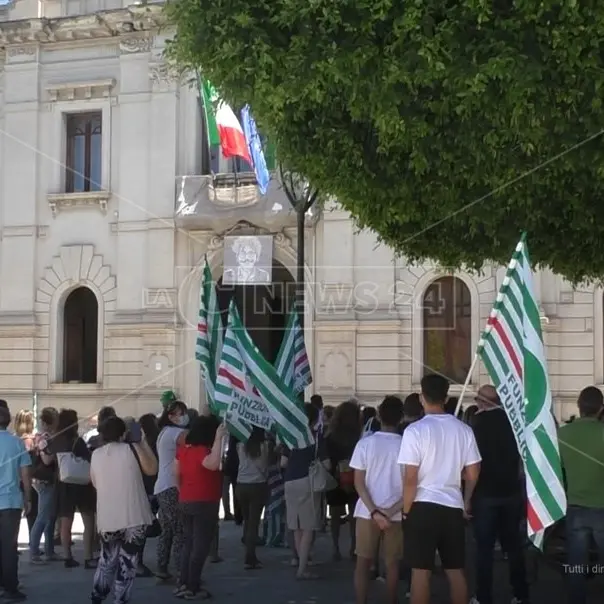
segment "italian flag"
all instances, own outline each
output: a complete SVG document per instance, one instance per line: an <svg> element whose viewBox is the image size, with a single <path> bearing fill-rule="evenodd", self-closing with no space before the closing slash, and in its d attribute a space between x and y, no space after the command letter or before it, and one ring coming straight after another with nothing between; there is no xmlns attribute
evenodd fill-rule
<svg viewBox="0 0 604 604"><path fill-rule="evenodd" d="M275 431L280 440L290 449L297 449L307 447L314 443L314 438L310 430L304 409L297 403L297 396L293 389L287 385L279 375L276 370L264 357L253 342L249 334L243 325L234 301L231 301L229 312L229 326L231 327L238 358L244 367L260 399L266 406L275 423Z"/></svg>
<svg viewBox="0 0 604 604"><path fill-rule="evenodd" d="M203 379L205 386L208 405L212 413L219 416L223 416L226 409L215 402L215 388L218 368L223 342L223 329L216 291L211 272L206 257L203 268L196 343L195 356L201 365Z"/></svg>
<svg viewBox="0 0 604 604"><path fill-rule="evenodd" d="M305 346L304 336L294 304L294 306L289 314L282 343L275 362L275 368L278 374L288 387L294 390L296 394L302 393L312 382L312 378L310 366Z"/></svg>
<svg viewBox="0 0 604 604"><path fill-rule="evenodd" d="M524 464L527 492L527 518L529 539L538 547L542 547L544 530L566 515L567 502L563 484L561 461L541 329L540 316L534 293L531 267L524 234L515 251L478 346L478 352L500 397L515 435Z"/></svg>
<svg viewBox="0 0 604 604"><path fill-rule="evenodd" d="M252 162L243 129L237 117L229 105L220 98L216 90L209 81L205 80L200 84L203 100L204 112L208 134L208 141L210 146L220 145L224 158L240 157L247 161L251 167Z"/></svg>

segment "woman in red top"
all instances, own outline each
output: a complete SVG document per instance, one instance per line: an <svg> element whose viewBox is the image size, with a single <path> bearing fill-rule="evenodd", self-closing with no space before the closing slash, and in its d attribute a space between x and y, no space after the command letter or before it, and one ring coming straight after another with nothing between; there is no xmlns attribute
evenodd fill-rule
<svg viewBox="0 0 604 604"><path fill-rule="evenodd" d="M177 597L188 600L210 598L209 592L201 587L201 575L205 561L210 551L213 539L218 525L219 507L222 495L223 475L220 467L223 440L226 434L224 424L219 424L217 418L201 416L195 419L191 425L184 444L178 447L175 462L179 485L179 502L183 517L184 544L181 559L180 586L174 591Z"/></svg>

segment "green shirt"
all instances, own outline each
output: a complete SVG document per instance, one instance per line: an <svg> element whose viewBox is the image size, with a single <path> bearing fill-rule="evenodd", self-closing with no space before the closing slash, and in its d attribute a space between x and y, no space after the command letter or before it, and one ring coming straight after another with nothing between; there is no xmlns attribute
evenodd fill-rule
<svg viewBox="0 0 604 604"><path fill-rule="evenodd" d="M594 508L604 508L604 424L593 418L580 418L559 428L558 432L560 451L566 476L568 504Z"/></svg>

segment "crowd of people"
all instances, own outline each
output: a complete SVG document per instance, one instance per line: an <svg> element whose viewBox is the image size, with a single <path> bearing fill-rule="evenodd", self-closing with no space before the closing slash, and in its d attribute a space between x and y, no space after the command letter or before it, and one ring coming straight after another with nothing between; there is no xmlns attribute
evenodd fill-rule
<svg viewBox="0 0 604 604"><path fill-rule="evenodd" d="M334 408L324 405L319 395L304 407L315 443L304 449L287 450L273 434L255 427L248 441L239 443L216 417L200 415L168 392L162 397L162 413L122 419L111 406L100 410L89 431L80 436L75 410L43 408L36 419L31 411L20 411L12 418L7 403L0 400L0 585L8 602L27 598L18 578L18 532L23 513L29 526L29 559L32 564L49 564L61 560L68 569L81 565L72 554L74 513L80 512L84 528L84 568L94 570L90 597L93 604L101 604L113 590L115 604L128 603L135 577L156 577L160 583L173 586L173 596L187 601L211 598L202 576L206 561L219 562L219 509L222 500L226 519L242 525L242 566L251 572L263 569L257 546L290 547L297 580L317 579L311 559L316 533L326 527L328 508L333 561L342 560L341 531L346 525L350 532L349 558L356 560L354 579L357 604L366 604L371 577L384 576L388 604L397 603L400 579L406 581L411 604L427 604L430 600L430 577L437 563L446 572L452 604L493 604L493 552L498 543L509 564L513 604L529 604L529 587L525 568L526 500L522 463L510 424L494 387L483 385L462 418L456 415L458 400L448 396L449 384L442 376L430 375L423 378L420 391L404 399L388 395L376 410L348 400ZM560 443L568 495L567 535L569 564L586 564L592 536L604 554L604 503L601 486L604 475L604 425L598 422L604 403L600 390L592 386L581 393L578 403L580 418L560 428ZM472 526L475 545L475 596L469 596L465 573L468 522ZM569 602L585 604L585 573L570 574ZM157 537L155 571L146 565L148 539ZM54 550L60 543L62 557Z"/></svg>

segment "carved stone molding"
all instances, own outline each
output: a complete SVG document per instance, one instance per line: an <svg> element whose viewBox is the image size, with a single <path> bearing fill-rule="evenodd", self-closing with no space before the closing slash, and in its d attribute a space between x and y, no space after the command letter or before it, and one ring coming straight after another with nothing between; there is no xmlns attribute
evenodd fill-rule
<svg viewBox="0 0 604 604"><path fill-rule="evenodd" d="M8 56L11 57L27 56L31 56L35 55L36 51L36 45L26 45L22 46L9 46L7 52Z"/></svg>
<svg viewBox="0 0 604 604"><path fill-rule="evenodd" d="M58 255L54 257L51 266L46 267L36 293L35 311L41 313L49 312L51 301L56 292L65 286L74 287L80 285L93 284L100 294L104 302L105 310L114 310L116 294L116 279L111 270L110 266L105 264L103 257L95 253L94 246L90 245L73 245L61 247Z"/></svg>
<svg viewBox="0 0 604 604"><path fill-rule="evenodd" d="M120 52L123 54L129 54L150 52L153 45L153 39L149 37L145 38L139 37L128 37L120 41Z"/></svg>
<svg viewBox="0 0 604 604"><path fill-rule="evenodd" d="M162 61L157 63L150 64L149 69L149 77L154 87L164 90L171 90L180 83L181 77L179 73L171 66L167 63Z"/></svg>
<svg viewBox="0 0 604 604"><path fill-rule="evenodd" d="M50 209L55 217L59 211L63 211L68 209L89 208L96 208L105 214L111 193L107 191L95 191L93 192L69 193L49 194L47 197Z"/></svg>
<svg viewBox="0 0 604 604"><path fill-rule="evenodd" d="M274 237L274 242L276 246L287 249L292 250L293 248L292 244L292 240L285 234L281 232L282 233L277 233Z"/></svg>
<svg viewBox="0 0 604 604"><path fill-rule="evenodd" d="M75 42L92 39L113 39L121 35L131 37L138 32L145 32L157 30L166 22L163 13L163 5L159 3L144 4L146 5L135 6L75 16L67 16L54 19L40 18L22 19L4 22L0 32L0 46L11 45L22 47L32 43L40 43Z"/></svg>
<svg viewBox="0 0 604 604"><path fill-rule="evenodd" d="M55 83L47 85L46 89L50 103L61 101L88 100L95 98L109 98L115 86L116 82L112 77L107 79L76 82Z"/></svg>

